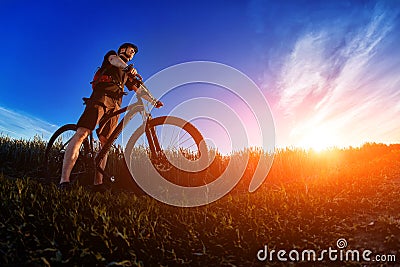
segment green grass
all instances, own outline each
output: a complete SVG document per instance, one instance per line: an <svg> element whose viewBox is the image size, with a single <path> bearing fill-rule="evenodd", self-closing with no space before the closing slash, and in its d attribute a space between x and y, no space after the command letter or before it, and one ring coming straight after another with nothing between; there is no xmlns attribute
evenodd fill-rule
<svg viewBox="0 0 400 267"><path fill-rule="evenodd" d="M250 164L236 190L212 204L195 208L181 208L165 205L147 196L137 196L131 193L95 194L80 187L67 192L60 192L53 186L41 185L34 176L29 176L28 166L19 170L24 178L13 179L5 178L10 171L14 177L17 172L3 166L13 166L13 162L1 163L4 175L0 175L0 266L74 266L177 266L262 266L266 264L257 261L256 253L265 245L274 250L309 249L320 251L329 247L336 248L336 241L340 238L346 238L349 249L369 250L381 254L398 254L400 247L400 151L397 146L368 144L361 148L315 153L311 151L293 150L278 150L271 172L261 188L254 193L245 192L251 177L254 164ZM359 264L348 262L336 262L337 266ZM281 265L276 259L268 264ZM253 160L257 158L257 151L250 156ZM29 157L25 157L25 166L29 164ZM0 150L0 156L10 151ZM309 262L297 263L309 267ZM327 261L320 265L325 266L332 263ZM20 153L29 153L29 148Z"/></svg>

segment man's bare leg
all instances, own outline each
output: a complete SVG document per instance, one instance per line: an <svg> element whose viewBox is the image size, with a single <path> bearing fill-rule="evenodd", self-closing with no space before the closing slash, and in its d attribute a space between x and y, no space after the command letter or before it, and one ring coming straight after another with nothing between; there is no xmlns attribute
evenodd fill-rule
<svg viewBox="0 0 400 267"><path fill-rule="evenodd" d="M63 164L61 177L60 184L65 182L69 182L70 180L70 175L73 168L79 155L80 146L90 133L90 130L83 127L79 127L74 135L71 139L66 149L63 161Z"/></svg>
<svg viewBox="0 0 400 267"><path fill-rule="evenodd" d="M94 181L94 185L98 185L103 183L103 176L100 172L96 172L95 180ZM100 163L99 166L104 170L106 166L108 156L108 152L107 152ZM101 144L101 147L105 147L104 146L107 141L107 138L101 135L99 135L99 139Z"/></svg>

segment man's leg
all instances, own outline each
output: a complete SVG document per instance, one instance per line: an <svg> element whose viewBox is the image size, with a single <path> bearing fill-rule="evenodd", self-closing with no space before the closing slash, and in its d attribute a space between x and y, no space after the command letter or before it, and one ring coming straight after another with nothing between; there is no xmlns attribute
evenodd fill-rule
<svg viewBox="0 0 400 267"><path fill-rule="evenodd" d="M98 185L103 183L103 176L100 172L96 172L95 181L94 180L94 185ZM108 156L108 152L107 152L100 163L99 166L104 170L106 166ZM98 136L101 144L101 148L103 148L107 140L107 138L102 135L100 135Z"/></svg>
<svg viewBox="0 0 400 267"><path fill-rule="evenodd" d="M99 129L101 129L97 131L97 133L101 146L101 148L103 148L111 134L115 129L118 123L119 115L111 117L104 125L103 125L101 121L100 122ZM108 115L115 111L119 109L119 105L116 101L116 100L109 97L105 97L105 108L106 106L105 114ZM103 183L103 176L100 172L96 172L94 183L94 185L99 185ZM107 151L99 165L103 170L105 169L107 162L108 155L108 151Z"/></svg>
<svg viewBox="0 0 400 267"><path fill-rule="evenodd" d="M79 127L74 135L70 141L66 149L63 161L62 173L60 183L69 182L70 180L70 175L73 168L79 155L80 146L90 133L90 130L83 127Z"/></svg>

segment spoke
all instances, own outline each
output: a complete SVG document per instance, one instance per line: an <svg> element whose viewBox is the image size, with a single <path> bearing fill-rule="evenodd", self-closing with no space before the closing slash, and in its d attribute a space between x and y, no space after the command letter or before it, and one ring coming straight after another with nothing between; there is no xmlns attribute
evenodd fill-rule
<svg viewBox="0 0 400 267"><path fill-rule="evenodd" d="M189 152L190 151L194 153L198 153L196 152L197 150L196 143L193 142L191 145L185 147L181 146L179 146L186 142L190 140L191 139L192 139L190 136L189 138L182 142L176 146L175 144L175 146L171 146L171 149L173 149L177 151L186 150ZM192 148L194 147L196 151L191 151L191 147Z"/></svg>
<svg viewBox="0 0 400 267"><path fill-rule="evenodd" d="M178 135L179 136L179 140L181 140L184 136L185 138L185 134L186 136L188 132L186 131L184 131L184 134L180 136ZM189 136L189 140L190 139L193 137ZM181 144L183 143L182 141ZM186 140L188 140L187 138Z"/></svg>
<svg viewBox="0 0 400 267"><path fill-rule="evenodd" d="M171 145L176 144L178 144L178 146L183 144L184 143L188 140L192 139L192 138L190 135L185 141L181 142L180 141L181 139L186 136L188 132L184 131L184 133L182 136L181 133L183 131L180 131L175 137L173 141L170 142ZM181 130L183 130L182 128Z"/></svg>
<svg viewBox="0 0 400 267"><path fill-rule="evenodd" d="M163 144L165 144L166 135L164 133L164 135L162 134L163 130L163 126L159 127L155 127L156 135L157 137L161 137L162 139L161 143L160 144L160 145L163 150Z"/></svg>
<svg viewBox="0 0 400 267"><path fill-rule="evenodd" d="M158 132L157 136L161 136L162 137L162 141L161 145L164 150L165 147L173 147L173 144L175 144L178 136L179 136L179 134L175 135L176 129L177 127L169 125L165 125L158 128ZM169 133L169 128L170 130L172 126L173 128L172 134ZM167 139L169 139L169 142L167 142Z"/></svg>
<svg viewBox="0 0 400 267"><path fill-rule="evenodd" d="M194 154L198 153L198 148L196 143L191 134L180 126L167 124L152 126L155 131L156 135L159 139L161 148L164 152L183 153L194 153ZM149 141L145 134L143 139L136 141L135 147L139 147L142 143L144 148L149 149Z"/></svg>
<svg viewBox="0 0 400 267"><path fill-rule="evenodd" d="M176 138L175 137L173 141L172 142L172 137L174 137L175 135L175 127L172 129L174 129L173 134L172 133L170 143L171 145L175 143ZM176 136L177 137L179 136L179 132Z"/></svg>
<svg viewBox="0 0 400 267"><path fill-rule="evenodd" d="M187 139L179 143L178 145L181 145L192 139L192 137L188 137Z"/></svg>
<svg viewBox="0 0 400 267"><path fill-rule="evenodd" d="M190 146L186 148L189 149L197 144L195 143L194 143Z"/></svg>

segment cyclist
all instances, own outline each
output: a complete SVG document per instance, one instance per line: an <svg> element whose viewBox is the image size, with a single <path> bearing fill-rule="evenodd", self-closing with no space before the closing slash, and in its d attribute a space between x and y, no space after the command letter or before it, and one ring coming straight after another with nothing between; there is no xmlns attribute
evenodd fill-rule
<svg viewBox="0 0 400 267"><path fill-rule="evenodd" d="M77 131L71 139L66 149L64 157L61 178L59 186L60 189L66 189L70 187L70 182L69 177L72 170L78 157L81 144L95 128L98 123L99 127L96 132L102 147L104 145L117 125L118 121L118 116L113 117L105 123L101 120L104 116L113 112L119 109L122 101L122 96L126 94L123 87L126 86L128 90L137 92L140 87L141 82L135 78L137 71L132 64L127 64L134 56L138 51L137 46L131 43L123 43L116 52L112 50L105 55L101 66L96 73L92 82L91 81L93 91L90 98L84 98L86 107L77 124ZM102 174L97 171L94 181L94 191L102 191L106 189L102 186L103 180ZM100 164L101 168L105 168L107 160L107 154ZM155 105L157 109L162 106L162 102L158 101Z"/></svg>

